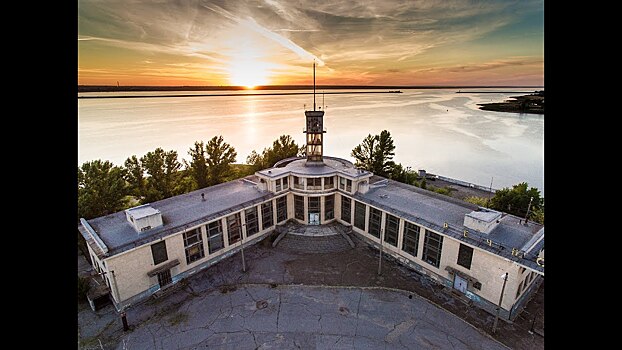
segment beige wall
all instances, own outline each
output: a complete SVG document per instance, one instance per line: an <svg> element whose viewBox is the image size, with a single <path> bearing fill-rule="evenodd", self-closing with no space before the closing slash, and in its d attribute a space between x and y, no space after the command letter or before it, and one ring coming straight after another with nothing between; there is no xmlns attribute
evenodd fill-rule
<svg viewBox="0 0 622 350"><path fill-rule="evenodd" d="M400 219L398 239L398 245L395 247L383 241L383 251L400 256L419 265L428 271L432 272L431 277L436 278L435 274L453 282L453 275L444 268L448 266L460 271L478 280L482 285L481 290L475 290L470 282L467 290L497 305L503 282L502 276L505 272L509 273L502 304L503 309L509 310L516 300L515 296L518 285L530 271L518 276L519 265L507 259L474 247L471 269L467 269L457 264L458 253L461 242L434 230L429 230L443 236L443 242L440 263L438 268L429 264L422 259L426 228L422 228L420 232L417 256L415 257L401 250L405 219ZM381 243L379 239L353 226L353 230L364 235L368 239L378 244ZM366 229L368 229L369 207L379 208L366 204L367 208L366 215ZM383 211L382 220L383 236L387 212ZM351 206L354 207L354 199ZM351 219L354 220L354 212Z"/></svg>
<svg viewBox="0 0 622 350"><path fill-rule="evenodd" d="M124 301L155 286L158 282L157 276L150 277L146 274L157 267L153 263L151 245L162 240L157 240L145 245L116 255L105 260L108 270L114 271L114 279L117 289L111 288L114 299L118 302ZM201 228L205 257L189 264L186 263L185 251L183 239L183 232L178 232L163 239L166 243L168 262L178 258L180 264L171 269L171 277L175 276L216 258L239 246L241 242L228 246L228 239L225 216L216 220L187 229L188 232L200 226ZM213 253L209 254L206 225L216 221L220 221L223 229L223 239L225 248ZM271 229L264 229L249 238L254 239L268 232ZM272 198L274 222L276 223L276 207ZM242 209L241 211L242 223L245 223L245 217ZM246 240L246 227L243 225L243 236ZM259 212L259 225L261 225L261 209ZM234 214L230 213L226 216Z"/></svg>

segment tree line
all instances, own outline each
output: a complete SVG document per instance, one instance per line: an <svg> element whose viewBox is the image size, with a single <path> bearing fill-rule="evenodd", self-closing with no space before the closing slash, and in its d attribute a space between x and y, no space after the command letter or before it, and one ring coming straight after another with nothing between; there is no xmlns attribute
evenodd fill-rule
<svg viewBox="0 0 622 350"><path fill-rule="evenodd" d="M446 188L438 188L427 184L425 179L420 179L419 175L408 167L404 168L401 164L396 164L393 160L395 147L389 131L383 130L379 135L369 135L351 151L351 156L355 158L355 166L370 171L375 174L442 194L451 196L451 191ZM481 197L466 197L466 201L485 207L501 211L521 217L529 215L528 219L544 224L544 198L540 196L540 191L534 187L530 188L525 181L510 188L506 188L496 191L495 195L489 199Z"/></svg>
<svg viewBox="0 0 622 350"><path fill-rule="evenodd" d="M235 148L225 141L222 136L215 136L207 142L198 141L188 150L189 160L179 160L177 151L172 150L166 151L161 148L157 148L140 157L133 155L126 159L123 165L118 166L109 161L96 160L83 163L78 169L78 217L92 218L110 214L140 204L148 203L225 182L252 174L257 171L271 166L279 160L300 155L305 147L298 146L290 135L282 135L260 153L253 150L247 158L247 164L234 164L237 154Z"/></svg>
<svg viewBox="0 0 622 350"><path fill-rule="evenodd" d="M236 150L220 136L215 136L207 142L198 141L188 150L189 162L184 159L180 162L176 150L165 151L160 147L140 157L133 155L126 159L123 166L117 166L108 161L97 160L83 163L78 169L78 216L89 219L113 213L140 204L148 203L243 177L273 166L278 161L291 157L304 156L305 146L298 146L290 135L281 135L278 139L274 140L271 147L265 147L260 154L254 150L246 159L246 164L234 164L237 154ZM370 171L377 175L446 195L452 195L448 188L438 188L428 185L425 178L421 179L416 172L393 161L395 146L389 131L383 130L379 135L367 135L351 152L356 167ZM529 206L529 218L544 224L544 200L536 188L528 188L528 183L521 183L509 188L500 189L490 200L480 197L469 197L464 200L483 206L524 217Z"/></svg>

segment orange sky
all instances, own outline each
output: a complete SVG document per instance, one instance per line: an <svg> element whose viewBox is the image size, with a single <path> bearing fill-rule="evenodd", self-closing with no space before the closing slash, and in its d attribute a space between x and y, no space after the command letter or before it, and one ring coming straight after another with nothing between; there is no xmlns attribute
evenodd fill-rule
<svg viewBox="0 0 622 350"><path fill-rule="evenodd" d="M325 2L316 0L281 1L277 0L253 1L184 1L179 3L109 2L79 0L78 5L78 83L84 85L142 85L238 85L309 84L309 67L314 59L319 63L317 84L396 85L504 85L544 86L544 56L543 1L508 2L504 1L477 2L465 1L401 1L391 0L372 2L366 0Z"/></svg>

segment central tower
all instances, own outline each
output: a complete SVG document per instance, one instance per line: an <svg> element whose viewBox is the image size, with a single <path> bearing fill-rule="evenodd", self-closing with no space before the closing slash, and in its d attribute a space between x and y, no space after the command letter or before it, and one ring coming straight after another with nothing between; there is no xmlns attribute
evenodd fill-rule
<svg viewBox="0 0 622 350"><path fill-rule="evenodd" d="M319 111L316 110L315 93L315 60L313 66L313 111L305 111L306 121L306 130L303 132L307 134L306 139L306 166L319 166L324 165L323 160L323 133L326 133L323 129L323 121L324 111L321 110L321 106Z"/></svg>

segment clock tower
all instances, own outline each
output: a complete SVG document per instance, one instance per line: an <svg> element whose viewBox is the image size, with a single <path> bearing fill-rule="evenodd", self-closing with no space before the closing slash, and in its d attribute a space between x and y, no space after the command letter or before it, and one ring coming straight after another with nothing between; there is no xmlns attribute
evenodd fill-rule
<svg viewBox="0 0 622 350"><path fill-rule="evenodd" d="M305 111L306 121L306 128L304 132L306 135L306 166L319 166L324 165L323 160L323 133L325 133L323 126L323 117L325 112L321 110L316 110L315 93L315 61L313 67L313 99L314 97L313 111Z"/></svg>

